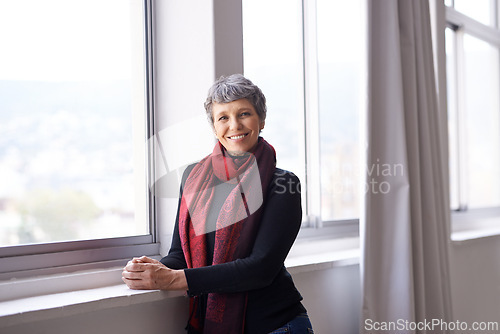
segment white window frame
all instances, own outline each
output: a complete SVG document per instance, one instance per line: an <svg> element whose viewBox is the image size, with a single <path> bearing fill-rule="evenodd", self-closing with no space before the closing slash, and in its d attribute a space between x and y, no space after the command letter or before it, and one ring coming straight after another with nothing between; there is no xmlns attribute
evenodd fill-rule
<svg viewBox="0 0 500 334"><path fill-rule="evenodd" d="M464 125L460 116L464 111L465 106L464 95L465 86L464 77L464 59L463 38L465 33L488 43L496 47L500 50L500 35L498 18L500 14L498 0L491 0L492 12L494 16L492 21L494 26L489 26L475 20L451 7L445 6L446 26L454 31L455 41L454 56L455 79L453 88L456 101L448 101L448 113L452 112L456 114L458 125L454 135L457 139L457 143L450 143L457 146L459 155L458 159L458 209L452 211L452 240L458 240L500 234L500 230L496 221L500 215L500 207L495 207L476 209L469 209L467 203L467 191L465 186L467 178L466 172L464 171L465 159L463 152L460 147L464 145L464 137L460 135L464 130ZM454 105L454 110L450 110L450 105Z"/></svg>
<svg viewBox="0 0 500 334"><path fill-rule="evenodd" d="M101 239L14 246L0 248L0 281L16 279L23 279L35 276L77 272L83 270L107 268L115 266L123 266L130 258L139 254L144 255L159 255L159 245L157 241L156 214L156 204L154 195L149 188L145 187L143 195L148 196L147 201L149 228L150 233L146 235ZM144 138L144 145L146 152L147 166L144 172L145 185L150 184L149 180L154 179L154 149L146 145L147 140L154 132L154 72L153 37L154 29L152 0L144 0L145 25L144 30L145 71L146 113L146 131L147 138Z"/></svg>
<svg viewBox="0 0 500 334"><path fill-rule="evenodd" d="M301 117L297 121L304 130L297 134L303 142L298 153L305 165L305 180L301 180L301 186L303 198L302 205L303 213L303 219L297 240L307 242L325 238L334 239L359 237L359 219L331 220L323 220L321 216L321 163L320 140L319 81L317 31L317 0L301 0L301 30L302 66L300 79L302 87L301 98L303 102Z"/></svg>
<svg viewBox="0 0 500 334"><path fill-rule="evenodd" d="M303 19L302 23L303 33L303 78L304 96L305 148L306 178L305 182L306 196L306 216L299 234L299 238L311 238L327 236L331 238L348 238L359 237L359 219L331 220L323 220L321 216L321 166L320 137L319 124L320 120L319 103L319 80L317 38L317 7L316 0L302 0L302 7Z"/></svg>

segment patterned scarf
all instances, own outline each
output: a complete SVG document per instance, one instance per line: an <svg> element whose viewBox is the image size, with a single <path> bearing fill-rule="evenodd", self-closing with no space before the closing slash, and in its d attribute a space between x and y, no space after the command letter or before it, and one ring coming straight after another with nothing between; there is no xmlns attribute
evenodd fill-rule
<svg viewBox="0 0 500 334"><path fill-rule="evenodd" d="M183 250L188 268L195 268L210 265L207 261L207 233L215 231L215 241L213 259L213 265L229 262L249 256L254 242L255 236L259 226L262 210L259 210L264 202L267 189L275 171L276 155L274 148L260 137L256 146L241 164L236 164L221 144L217 143L212 153L197 164L192 170L185 183L179 211L179 232ZM208 293L205 319L201 319L199 305L192 297L190 301L190 318L188 326L190 333L243 333L247 297L247 293ZM228 182L236 185L227 197L217 218L216 225L212 228L206 225L206 220L212 204L216 186L222 182Z"/></svg>

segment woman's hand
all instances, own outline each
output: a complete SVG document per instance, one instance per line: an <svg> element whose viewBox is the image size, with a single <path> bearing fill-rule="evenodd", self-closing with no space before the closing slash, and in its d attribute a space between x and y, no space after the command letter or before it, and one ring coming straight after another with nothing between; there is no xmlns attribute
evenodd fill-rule
<svg viewBox="0 0 500 334"><path fill-rule="evenodd" d="M122 279L130 289L137 289L146 290L150 289L154 290L158 289L163 290L187 290L187 283L184 272L183 270L174 270L167 267L158 261L145 256L132 259L124 268L122 274Z"/></svg>

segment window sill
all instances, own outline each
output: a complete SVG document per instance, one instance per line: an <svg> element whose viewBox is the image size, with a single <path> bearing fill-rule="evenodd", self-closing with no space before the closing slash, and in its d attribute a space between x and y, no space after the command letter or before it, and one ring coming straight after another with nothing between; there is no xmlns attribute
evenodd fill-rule
<svg viewBox="0 0 500 334"><path fill-rule="evenodd" d="M329 269L335 267L359 264L360 255L359 238L345 238L332 240L328 239L316 240L318 239L300 239L295 242L285 262L285 264L291 274L309 271Z"/></svg>
<svg viewBox="0 0 500 334"><path fill-rule="evenodd" d="M51 319L111 308L156 301L168 298L179 298L185 295L185 291L130 290L121 281L121 273L122 267L115 267L104 270L70 274L3 282L0 282L1 299L5 301L0 302L0 329L22 323ZM285 263L291 274L332 268L342 266L359 264L359 242L357 238L352 239L324 240L305 240L297 241ZM103 284L99 286L80 290L70 290L75 281L94 281L93 285ZM28 295L35 291L39 294L44 285L60 288L60 292L51 291L43 295Z"/></svg>
<svg viewBox="0 0 500 334"><path fill-rule="evenodd" d="M492 226L487 228L473 228L466 230L456 231L452 233L451 240L458 243L465 242L470 240L474 240L495 237L500 237L500 226ZM494 224L499 224L497 220Z"/></svg>
<svg viewBox="0 0 500 334"><path fill-rule="evenodd" d="M465 212L460 212L452 213L452 231L451 240L457 243L468 242L466 241L500 236L500 210L497 208L492 208L490 209L478 209Z"/></svg>

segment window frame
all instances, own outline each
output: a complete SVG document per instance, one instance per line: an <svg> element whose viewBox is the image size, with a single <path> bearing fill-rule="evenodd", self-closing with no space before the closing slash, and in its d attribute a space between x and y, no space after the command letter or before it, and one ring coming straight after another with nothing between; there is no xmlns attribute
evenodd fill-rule
<svg viewBox="0 0 500 334"><path fill-rule="evenodd" d="M144 26L143 35L144 39L145 103L145 130L146 136L144 140L146 167L144 171L146 203L147 212L146 217L149 227L149 234L124 237L108 238L21 245L0 247L0 281L44 275L75 272L83 270L105 268L115 265L122 265L132 257L139 254L150 255L159 255L159 248L156 218L156 199L150 187L150 180L154 180L154 148L146 145L147 141L154 133L155 126L154 99L154 13L152 0L143 0L144 16Z"/></svg>
<svg viewBox="0 0 500 334"><path fill-rule="evenodd" d="M319 124L320 120L319 99L319 70L317 36L317 0L302 0L303 60L304 113L305 133L304 138L306 143L305 148L306 180L306 216L299 234L299 238L344 238L359 237L359 218L350 219L322 220L321 207L321 157ZM360 178L360 182L365 181Z"/></svg>
<svg viewBox="0 0 500 334"><path fill-rule="evenodd" d="M454 90L454 101L448 101L448 113L454 113L458 123L454 134L455 142L449 144L456 146L458 156L456 160L457 168L457 188L456 193L458 205L456 209L451 208L452 228L452 240L461 240L463 237L454 237L453 233L460 233L464 231L474 231L479 229L483 229L494 231L490 233L496 234L492 218L496 218L500 217L500 206L494 206L483 208L468 208L466 183L467 179L466 171L464 171L465 162L463 154L459 148L464 145L464 138L460 134L464 132L464 126L461 115L463 115L465 106L464 95L465 84L464 71L464 52L463 45L464 33L485 42L495 47L500 51L500 41L499 20L500 16L498 0L491 0L492 14L494 17L492 18L493 26L486 25L456 10L455 8L445 5L445 29L451 29L454 35L454 41L453 56L454 62L453 67L454 71L453 76L454 80L452 89ZM455 107L450 111L450 104ZM453 7L454 3L452 0L451 4Z"/></svg>
<svg viewBox="0 0 500 334"><path fill-rule="evenodd" d="M300 0L293 3L301 11L300 15L298 43L300 49L300 69L297 75L297 80L300 86L299 99L301 99L297 122L300 131L295 133L301 142L298 153L304 172L301 181L303 214L301 227L298 237L298 241L309 241L319 238L329 238L333 239L359 237L359 218L330 220L322 218L322 201L320 131L320 98L318 48L318 33L317 0ZM360 182L364 181L360 174Z"/></svg>
<svg viewBox="0 0 500 334"><path fill-rule="evenodd" d="M301 33L300 41L302 64L301 72L298 78L302 87L300 94L302 101L300 117L297 121L303 129L298 135L303 142L301 151L299 153L305 168L305 180L301 180L301 187L303 194L303 219L297 240L306 242L325 238L334 239L359 237L359 218L331 220L322 220L321 203L321 166L320 129L319 69L317 36L318 32L317 9L317 0L300 0L301 19L300 26ZM364 182L361 173L359 182Z"/></svg>

